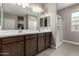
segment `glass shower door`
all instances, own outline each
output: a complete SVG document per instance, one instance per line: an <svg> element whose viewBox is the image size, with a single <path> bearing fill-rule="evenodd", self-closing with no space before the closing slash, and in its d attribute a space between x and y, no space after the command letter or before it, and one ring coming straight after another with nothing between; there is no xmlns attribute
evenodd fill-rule
<svg viewBox="0 0 79 59"><path fill-rule="evenodd" d="M56 42L58 45L61 41L62 43L63 37L63 21L61 17L59 15L56 20Z"/></svg>

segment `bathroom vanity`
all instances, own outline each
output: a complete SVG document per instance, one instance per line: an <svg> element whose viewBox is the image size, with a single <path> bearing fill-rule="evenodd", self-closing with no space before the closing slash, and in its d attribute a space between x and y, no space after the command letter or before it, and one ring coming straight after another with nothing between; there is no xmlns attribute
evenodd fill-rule
<svg viewBox="0 0 79 59"><path fill-rule="evenodd" d="M41 32L37 33L39 32L36 33L24 34L13 36L8 36L10 35L3 37L1 37L0 40L0 55L5 56L30 56L35 55L46 49L50 47L51 41L51 31L47 32L43 32L39 33Z"/></svg>
<svg viewBox="0 0 79 59"><path fill-rule="evenodd" d="M51 43L51 31L52 33L50 25L51 20L50 22L50 17L49 15L44 17L41 17L41 15L43 12L42 13L40 12L38 13L33 11L32 7L34 5L31 4L29 5L33 5L29 7L24 8L18 5L19 4L6 3L2 3L0 9L1 7L1 13L0 18L1 16L0 23L0 55L3 56L32 56L37 54L46 49L50 47ZM45 29L47 30L44 30Z"/></svg>

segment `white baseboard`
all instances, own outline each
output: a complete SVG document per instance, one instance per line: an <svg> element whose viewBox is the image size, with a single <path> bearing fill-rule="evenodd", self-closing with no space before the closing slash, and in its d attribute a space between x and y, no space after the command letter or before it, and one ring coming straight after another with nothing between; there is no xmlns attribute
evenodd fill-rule
<svg viewBox="0 0 79 59"><path fill-rule="evenodd" d="M63 41L65 42L77 45L79 45L79 43L77 42L70 41L66 40Z"/></svg>
<svg viewBox="0 0 79 59"><path fill-rule="evenodd" d="M51 48L57 48L65 41L63 40L60 42L56 45L57 46L51 45Z"/></svg>
<svg viewBox="0 0 79 59"><path fill-rule="evenodd" d="M64 40L62 41L55 46L51 45L51 47L56 48L57 48L64 42L71 43L69 44L79 45L79 43L77 42L70 41L66 40Z"/></svg>
<svg viewBox="0 0 79 59"><path fill-rule="evenodd" d="M56 45L56 49L57 48L65 41L63 39L61 42Z"/></svg>
<svg viewBox="0 0 79 59"><path fill-rule="evenodd" d="M51 48L55 48L55 46L53 45L51 45Z"/></svg>

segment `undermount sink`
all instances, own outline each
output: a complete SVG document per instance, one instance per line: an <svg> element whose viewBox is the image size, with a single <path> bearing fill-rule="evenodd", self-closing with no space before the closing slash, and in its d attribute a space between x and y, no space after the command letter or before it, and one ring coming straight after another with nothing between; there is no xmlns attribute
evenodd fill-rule
<svg viewBox="0 0 79 59"><path fill-rule="evenodd" d="M22 30L18 30L19 33L22 33L24 31Z"/></svg>

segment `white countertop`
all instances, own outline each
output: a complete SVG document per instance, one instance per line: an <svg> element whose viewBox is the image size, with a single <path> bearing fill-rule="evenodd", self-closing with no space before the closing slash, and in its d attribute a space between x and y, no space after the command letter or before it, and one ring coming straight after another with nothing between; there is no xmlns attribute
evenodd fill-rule
<svg viewBox="0 0 79 59"><path fill-rule="evenodd" d="M39 30L41 31L35 30L0 30L0 38L8 37L15 36L23 35L32 34L40 33L51 32L51 30L45 29L43 30ZM21 32L20 33L20 31L21 31Z"/></svg>

